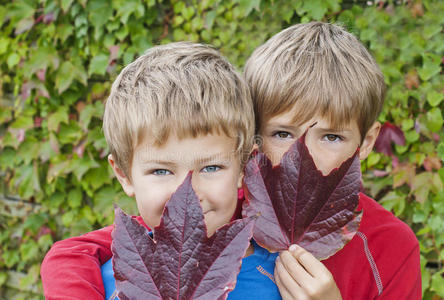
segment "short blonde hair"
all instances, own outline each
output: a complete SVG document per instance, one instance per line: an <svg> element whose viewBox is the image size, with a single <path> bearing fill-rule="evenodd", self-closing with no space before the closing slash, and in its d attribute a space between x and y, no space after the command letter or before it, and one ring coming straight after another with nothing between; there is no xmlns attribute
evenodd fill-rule
<svg viewBox="0 0 444 300"><path fill-rule="evenodd" d="M123 69L113 84L110 95L106 103L103 121L103 129L109 149L117 164L129 178L134 149L146 133L154 141L154 145L159 146L165 142L172 132L179 137L194 137L215 132L224 133L228 136L238 138L237 147L243 162L251 150L254 131L254 118L253 107L248 87L243 78L226 59L222 57L218 51L206 45L184 42L180 42L154 47L146 51L143 55Z"/></svg>
<svg viewBox="0 0 444 300"><path fill-rule="evenodd" d="M318 114L326 118L335 127L340 127L353 120L357 120L362 139L381 111L385 95L385 84L383 76L377 64L364 46L352 35L339 26L320 22L313 22L305 24L298 24L285 29L271 38L264 44L256 49L246 64L244 73L252 95L256 116L256 129L260 131L260 125L265 121L285 111L295 110L294 122L301 125Z"/></svg>

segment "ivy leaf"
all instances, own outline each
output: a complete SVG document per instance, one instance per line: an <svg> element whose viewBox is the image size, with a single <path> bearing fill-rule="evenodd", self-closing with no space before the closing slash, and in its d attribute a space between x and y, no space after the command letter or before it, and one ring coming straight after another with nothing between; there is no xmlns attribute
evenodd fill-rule
<svg viewBox="0 0 444 300"><path fill-rule="evenodd" d="M127 24L128 18L129 18L131 14L135 13L139 17L144 15L145 11L145 9L143 5L140 1L136 0L121 0L119 1L114 1L113 4L115 5L117 12L117 16L123 24Z"/></svg>
<svg viewBox="0 0 444 300"><path fill-rule="evenodd" d="M83 176L88 170L100 167L100 165L93 159L89 157L81 157L83 158L78 157L74 157L73 160L73 165L76 165L73 169L73 173L77 178L80 182Z"/></svg>
<svg viewBox="0 0 444 300"><path fill-rule="evenodd" d="M98 166L100 167L89 169L85 175L84 180L84 181L90 185L94 190L96 190L101 187L107 183L110 183L111 181L110 175L108 171L108 165L106 164L102 164Z"/></svg>
<svg viewBox="0 0 444 300"><path fill-rule="evenodd" d="M437 149L437 153L441 160L444 161L444 142L442 142L438 145Z"/></svg>
<svg viewBox="0 0 444 300"><path fill-rule="evenodd" d="M94 204L92 208L95 213L99 214L103 214L103 212L108 211L109 206L113 203L115 203L117 195L116 191L110 186L107 186L107 187L100 188L102 189L96 191L94 197Z"/></svg>
<svg viewBox="0 0 444 300"><path fill-rule="evenodd" d="M45 47L40 47L38 48L30 54L29 60L25 62L24 68L26 76L29 78L39 70L42 69L47 69L50 64L54 69L58 67L59 63L59 58L56 50L53 47L47 46Z"/></svg>
<svg viewBox="0 0 444 300"><path fill-rule="evenodd" d="M90 63L88 73L90 75L95 74L104 75L106 71L106 69L108 65L108 55L102 53L97 55L93 57Z"/></svg>
<svg viewBox="0 0 444 300"><path fill-rule="evenodd" d="M317 168L305 144L305 134L283 156L280 165L273 167L271 162L263 153L259 153L247 163L245 171L244 186L247 201L243 205L243 216L252 216L259 213L253 235L256 242L271 251L278 251L288 249L291 244L297 244L309 251L320 260L332 255L352 239L360 224L361 214L355 211L358 204L359 194L361 183L360 163L357 150L355 154L325 177Z"/></svg>
<svg viewBox="0 0 444 300"><path fill-rule="evenodd" d="M431 110L427 112L426 117L426 125L429 130L433 132L439 132L442 128L443 123L443 119L441 111L439 107L435 107L431 109Z"/></svg>
<svg viewBox="0 0 444 300"><path fill-rule="evenodd" d="M257 11L259 11L260 4L261 0L239 0L239 7L244 17L248 16L253 9L254 9Z"/></svg>
<svg viewBox="0 0 444 300"><path fill-rule="evenodd" d="M57 75L55 81L55 86L60 94L64 92L71 84L75 77L75 68L73 64L69 61L64 61L66 62L63 62L60 68L57 73Z"/></svg>
<svg viewBox="0 0 444 300"><path fill-rule="evenodd" d="M431 188L430 183L432 180L432 174L429 172L422 172L424 173L417 174L412 180L412 184L411 189L415 196L416 201L421 202L419 203L424 203L427 199Z"/></svg>
<svg viewBox="0 0 444 300"><path fill-rule="evenodd" d="M74 0L61 0L61 7L64 13L66 13L71 5L73 1Z"/></svg>
<svg viewBox="0 0 444 300"><path fill-rule="evenodd" d="M385 122L382 126L378 137L375 143L375 150L378 152L383 153L389 156L393 155L392 147L391 143L393 142L398 145L405 145L406 140L403 132L400 128L395 125L388 122Z"/></svg>
<svg viewBox="0 0 444 300"><path fill-rule="evenodd" d="M240 269L241 261L249 245L253 227L253 218L241 219L225 225L218 229L212 236L208 238L203 213L199 201L191 186L191 174L184 181L167 203L159 226L154 229L154 240L149 236L147 229L116 207L115 227L112 234L113 267L120 299L225 299L228 292L234 288L237 275Z"/></svg>
<svg viewBox="0 0 444 300"><path fill-rule="evenodd" d="M6 13L6 18L11 20L11 25L15 28L14 33L18 35L23 32L28 30L34 25L34 21L33 16L35 12L35 8L31 6L27 3L29 1L14 1L7 6L8 10L7 15Z"/></svg>
<svg viewBox="0 0 444 300"><path fill-rule="evenodd" d="M325 3L325 1L317 0L314 0L310 1L304 1L303 8L307 13L307 14L315 20L320 21L328 10L328 4Z"/></svg>
<svg viewBox="0 0 444 300"><path fill-rule="evenodd" d="M77 208L81 206L82 200L82 194L81 189L77 188L70 190L70 192L68 194L68 203L71 209L72 208Z"/></svg>
<svg viewBox="0 0 444 300"><path fill-rule="evenodd" d="M10 126L11 129L25 129L23 130L31 129L33 126L33 121L32 116L26 115L20 115L22 116L18 116L17 118Z"/></svg>
<svg viewBox="0 0 444 300"><path fill-rule="evenodd" d="M431 289L431 290L435 291L440 297L444 297L444 281L443 274L442 276L443 271L438 271L440 272L436 272L433 276L432 274Z"/></svg>
<svg viewBox="0 0 444 300"><path fill-rule="evenodd" d="M206 12L205 23L205 25L208 30L211 30L213 26L215 19L217 16L217 11L213 10Z"/></svg>
<svg viewBox="0 0 444 300"><path fill-rule="evenodd" d="M12 53L8 56L7 60L7 64L9 69L11 69L20 62L20 56L16 53Z"/></svg>
<svg viewBox="0 0 444 300"><path fill-rule="evenodd" d="M94 36L97 41L100 37L99 34L105 25L109 20L112 16L113 12L111 1L107 0L89 0L87 9L88 13L88 18L91 23L94 27L95 31Z"/></svg>
<svg viewBox="0 0 444 300"><path fill-rule="evenodd" d="M60 106L57 110L57 111L53 113L49 116L47 120L47 124L48 130L56 132L58 132L60 123L63 123L68 124L69 118L68 111L68 107L62 106Z"/></svg>
<svg viewBox="0 0 444 300"><path fill-rule="evenodd" d="M191 7L186 7L181 11L182 15L186 20L190 20L193 16L195 13L195 12L194 8L190 6Z"/></svg>
<svg viewBox="0 0 444 300"><path fill-rule="evenodd" d="M426 81L433 77L434 75L438 74L441 70L440 63L441 65L441 59L442 58L437 55L428 54L424 54L423 57L423 65L421 69L417 72L423 81Z"/></svg>
<svg viewBox="0 0 444 300"><path fill-rule="evenodd" d="M435 107L439 105L444 99L444 94L442 93L436 92L435 90L431 90L431 91L427 93L427 100L429 104L433 107Z"/></svg>

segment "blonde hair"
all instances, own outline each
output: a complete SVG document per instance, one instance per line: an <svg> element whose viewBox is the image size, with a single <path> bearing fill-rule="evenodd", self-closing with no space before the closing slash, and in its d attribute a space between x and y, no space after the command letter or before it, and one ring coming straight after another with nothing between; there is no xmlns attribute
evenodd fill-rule
<svg viewBox="0 0 444 300"><path fill-rule="evenodd" d="M168 138L169 134L173 133L180 137L195 137L216 132L225 134L230 137L237 138L237 149L243 161L250 151L253 143L254 125L254 116L252 103L248 88L243 78L226 59L222 57L218 51L206 45L184 42L180 42L154 47L146 51L143 55L123 69L113 84L110 95L106 103L103 121L103 129L110 151L119 166L129 178L134 149L146 134L153 141L155 146L161 146Z"/></svg>
<svg viewBox="0 0 444 300"><path fill-rule="evenodd" d="M381 111L385 95L385 85L383 76L378 66L364 46L352 35L339 26L320 22L294 25L278 33L261 46L257 48L247 62L245 68L245 76L252 95L256 117L256 130L260 130L260 124L269 119L285 111L295 111L294 122L299 125L318 115L326 117L333 127L340 127L353 120L357 121L362 139Z"/></svg>

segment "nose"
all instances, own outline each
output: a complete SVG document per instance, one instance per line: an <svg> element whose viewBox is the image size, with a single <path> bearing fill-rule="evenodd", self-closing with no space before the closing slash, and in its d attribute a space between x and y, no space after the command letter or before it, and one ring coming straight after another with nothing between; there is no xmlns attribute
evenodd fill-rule
<svg viewBox="0 0 444 300"><path fill-rule="evenodd" d="M192 173L192 185L193 189L197 196L200 202L202 202L203 199L202 194L202 189L201 184L202 184L200 179L197 173Z"/></svg>

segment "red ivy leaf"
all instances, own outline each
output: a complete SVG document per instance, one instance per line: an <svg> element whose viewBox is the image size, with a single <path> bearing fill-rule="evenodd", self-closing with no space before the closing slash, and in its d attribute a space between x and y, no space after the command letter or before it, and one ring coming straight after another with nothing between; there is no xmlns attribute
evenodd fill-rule
<svg viewBox="0 0 444 300"><path fill-rule="evenodd" d="M208 238L202 210L198 198L191 187L191 175L189 175L167 203L159 226L154 229L154 239L150 237L147 230L136 221L123 213L120 209L116 208L115 228L112 235L113 266L115 274L116 286L121 300L130 299L225 299L229 291L234 288L237 275L240 269L241 261L249 245L254 224L254 218L237 220L218 229L212 236Z"/></svg>
<svg viewBox="0 0 444 300"><path fill-rule="evenodd" d="M273 167L271 162L263 153L259 153L247 163L245 172L244 185L247 200L244 204L243 211L243 216L250 216L260 213L254 229L253 236L256 242L262 246L272 251L278 251L288 249L291 244L297 244L309 251L320 260L332 255L350 241L358 229L362 213L354 211L358 204L361 181L360 163L357 150L353 156L344 162L338 169L334 169L329 175L325 176L317 169L302 136L283 156L280 165Z"/></svg>
<svg viewBox="0 0 444 300"><path fill-rule="evenodd" d="M403 131L398 127L386 121L382 126L378 137L375 143L375 150L378 152L383 153L389 156L393 155L391 143L393 142L398 145L405 145L405 137Z"/></svg>

